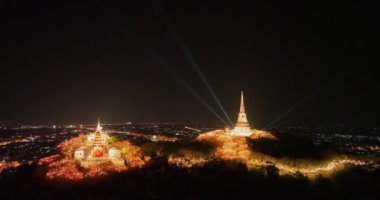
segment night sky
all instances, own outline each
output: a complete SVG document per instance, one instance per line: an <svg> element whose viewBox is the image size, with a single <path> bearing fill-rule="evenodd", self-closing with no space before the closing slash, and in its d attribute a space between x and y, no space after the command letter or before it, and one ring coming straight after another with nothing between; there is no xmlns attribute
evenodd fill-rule
<svg viewBox="0 0 380 200"><path fill-rule="evenodd" d="M98 1L88 4L58 2L52 1L0 3L1 14L1 52L0 59L1 73L0 120L41 123L94 123L99 115L106 122L196 122L219 123L218 119L174 77L172 72L176 73L193 88L222 116L221 112L187 57L173 35L175 31L185 44L233 121L236 120L239 104L240 90L245 90L247 114L252 126L262 128L309 95L309 97L277 123L284 126L303 124L344 124L380 123L378 94L380 90L376 70L374 41L379 34L375 32L378 21L375 17L375 7L361 2L327 3L296 0L253 4L248 1L172 1L131 1L127 4L109 3Z"/></svg>

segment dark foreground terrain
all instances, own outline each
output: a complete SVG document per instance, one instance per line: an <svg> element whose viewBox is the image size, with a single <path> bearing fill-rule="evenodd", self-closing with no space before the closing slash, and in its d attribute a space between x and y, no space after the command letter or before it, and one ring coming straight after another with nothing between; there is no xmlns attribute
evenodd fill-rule
<svg viewBox="0 0 380 200"><path fill-rule="evenodd" d="M87 179L77 182L47 181L37 166L33 165L20 167L17 171L10 173L4 172L0 177L0 187L1 199L127 199L251 199L375 199L380 199L380 169L370 171L359 168L349 168L335 173L328 177L319 176L313 180L299 173L288 175L279 175L279 171L274 165L260 169L248 170L244 164L214 159L203 167L196 167L189 169L184 169L169 165L166 157L182 149L195 149L206 154L215 147L210 145L192 141L177 142L173 143L167 142L141 142L135 141L134 143L142 148L145 154L152 157L151 161L141 169L131 170L97 179ZM271 140L263 139L248 141L253 151L258 152L278 158L285 157L297 159L308 159L323 160L340 152L334 145L326 144L315 145L307 138L285 135L276 135L279 140ZM158 156L156 152L160 149L162 154Z"/></svg>
<svg viewBox="0 0 380 200"><path fill-rule="evenodd" d="M299 174L279 176L278 171L274 166L255 171L248 171L244 165L237 163L230 163L216 160L201 168L181 169L168 165L164 159L157 159L141 170L130 171L122 174L115 174L103 179L93 180L88 180L78 183L57 182L44 180L38 174L33 166L22 167L16 174L10 174L2 177L0 183L1 199L380 199L380 170L370 172L353 168L342 171L329 178L320 177L315 180L311 180Z"/></svg>

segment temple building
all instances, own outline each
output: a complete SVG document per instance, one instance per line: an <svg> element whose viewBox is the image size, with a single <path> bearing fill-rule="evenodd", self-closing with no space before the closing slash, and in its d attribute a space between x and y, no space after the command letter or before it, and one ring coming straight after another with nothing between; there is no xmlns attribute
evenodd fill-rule
<svg viewBox="0 0 380 200"><path fill-rule="evenodd" d="M252 131L247 119L247 116L245 112L244 102L244 98L243 91L241 93L241 97L240 110L238 116L237 122L235 126L232 130L231 133L238 136L250 136L252 135Z"/></svg>
<svg viewBox="0 0 380 200"><path fill-rule="evenodd" d="M76 150L74 154L74 159L78 160L83 167L87 167L98 164L104 163L111 162L116 165L124 165L124 161L122 158L120 150L115 147L113 147L108 143L109 135L103 132L102 133L102 128L100 125L100 120L98 120L98 124L95 132L88 135L85 144L81 147Z"/></svg>

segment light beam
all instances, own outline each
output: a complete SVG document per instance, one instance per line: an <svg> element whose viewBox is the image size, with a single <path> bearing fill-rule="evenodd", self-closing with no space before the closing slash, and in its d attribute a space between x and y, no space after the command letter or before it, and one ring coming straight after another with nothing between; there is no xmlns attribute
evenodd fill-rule
<svg viewBox="0 0 380 200"><path fill-rule="evenodd" d="M328 80L320 86L317 88L311 91L308 95L304 97L290 108L286 111L283 113L273 121L266 126L262 129L260 130L265 130L269 128L276 123L282 119L297 108L305 102L312 97L316 95L324 88L328 85L334 80L337 79L337 75L335 76L334 76Z"/></svg>
<svg viewBox="0 0 380 200"><path fill-rule="evenodd" d="M208 104L207 103L188 83L171 68L164 58L151 48L146 48L146 50L159 60L163 65L166 71L168 71L179 83L203 104L210 112L227 126L229 126L227 122Z"/></svg>
<svg viewBox="0 0 380 200"><path fill-rule="evenodd" d="M220 101L213 90L211 86L207 80L205 76L201 70L198 64L191 53L189 49L183 40L175 30L172 25L170 19L162 8L158 3L155 4L156 9L160 14L163 18L172 35L182 51L183 52L190 63L193 69L195 70L199 77L202 81L213 98L214 99L229 123L229 127L233 127L233 124L231 120Z"/></svg>

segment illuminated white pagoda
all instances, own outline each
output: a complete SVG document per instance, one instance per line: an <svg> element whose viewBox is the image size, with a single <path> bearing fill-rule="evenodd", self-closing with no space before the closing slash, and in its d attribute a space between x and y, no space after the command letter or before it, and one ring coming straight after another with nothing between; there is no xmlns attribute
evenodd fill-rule
<svg viewBox="0 0 380 200"><path fill-rule="evenodd" d="M100 120L98 118L98 122L97 127L95 133L90 134L87 138L87 145L92 146L104 146L108 145L108 141L109 137L108 135L102 132L102 128L100 124Z"/></svg>
<svg viewBox="0 0 380 200"><path fill-rule="evenodd" d="M232 134L239 136L250 136L252 135L252 131L247 119L247 117L245 111L244 103L244 99L243 90L241 93L241 99L240 110L238 116L237 122L235 126L232 130Z"/></svg>
<svg viewBox="0 0 380 200"><path fill-rule="evenodd" d="M122 158L120 150L114 147L111 147L108 142L109 138L108 134L102 132L102 128L100 125L100 120L98 119L97 127L95 132L88 135L86 143L81 147L74 152L74 158L79 161L83 167L87 167L93 165L109 162L111 162L116 165L123 165L124 161Z"/></svg>

